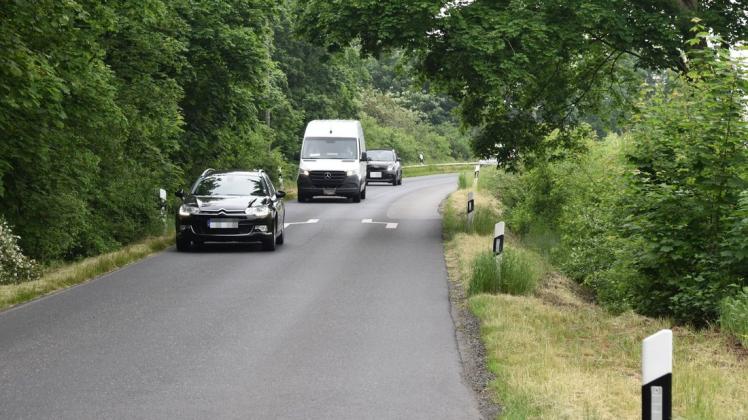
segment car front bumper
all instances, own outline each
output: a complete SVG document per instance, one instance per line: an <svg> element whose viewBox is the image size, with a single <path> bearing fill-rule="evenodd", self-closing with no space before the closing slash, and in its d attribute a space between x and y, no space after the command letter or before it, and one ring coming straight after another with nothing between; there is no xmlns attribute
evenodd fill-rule
<svg viewBox="0 0 748 420"><path fill-rule="evenodd" d="M397 169L389 170L371 168L367 170L367 179L366 177L367 182L390 182L397 179ZM377 178L370 177L372 172L379 172L381 175L381 177Z"/></svg>
<svg viewBox="0 0 748 420"><path fill-rule="evenodd" d="M176 233L177 239L183 241L188 240L196 242L261 242L267 240L273 236L273 218L269 216L264 218L258 218L251 216L243 216L235 215L227 216L201 215L197 215L183 216L177 215L176 222ZM238 228L210 228L208 222L209 219L220 221L231 220L238 220Z"/></svg>

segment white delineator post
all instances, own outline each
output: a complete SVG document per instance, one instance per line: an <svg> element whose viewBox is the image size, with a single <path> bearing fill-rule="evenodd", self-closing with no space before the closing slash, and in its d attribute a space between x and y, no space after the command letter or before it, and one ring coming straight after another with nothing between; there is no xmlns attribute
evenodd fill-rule
<svg viewBox="0 0 748 420"><path fill-rule="evenodd" d="M495 256L498 257L503 253L504 241L505 222L502 221L495 224L493 244L493 251Z"/></svg>
<svg viewBox="0 0 748 420"><path fill-rule="evenodd" d="M472 224L474 208L474 196L473 192L469 192L468 194L467 209L467 217L468 229Z"/></svg>
<svg viewBox="0 0 748 420"><path fill-rule="evenodd" d="M479 177L480 171L480 164L476 164L474 170L474 176L476 183Z"/></svg>
<svg viewBox="0 0 748 420"><path fill-rule="evenodd" d="M167 219L166 215L167 197L167 193L165 189L161 188L159 190L160 213L164 227L164 235L167 233L168 229Z"/></svg>
<svg viewBox="0 0 748 420"><path fill-rule="evenodd" d="M672 356L673 346L671 329L664 329L644 339L642 343L642 420L670 420L672 416Z"/></svg>

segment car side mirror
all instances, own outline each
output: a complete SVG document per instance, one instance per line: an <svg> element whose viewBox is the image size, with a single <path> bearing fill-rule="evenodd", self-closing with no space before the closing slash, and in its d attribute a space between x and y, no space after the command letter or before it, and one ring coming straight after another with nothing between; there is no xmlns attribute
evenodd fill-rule
<svg viewBox="0 0 748 420"><path fill-rule="evenodd" d="M364 161L368 161L368 157L366 152L362 152L361 155L361 160Z"/></svg>
<svg viewBox="0 0 748 420"><path fill-rule="evenodd" d="M185 194L183 189L181 188L175 192L175 196L179 197L179 198L183 199Z"/></svg>
<svg viewBox="0 0 748 420"><path fill-rule="evenodd" d="M278 198L282 198L286 196L287 195L285 191L279 191L281 190L277 191L276 192L276 197Z"/></svg>

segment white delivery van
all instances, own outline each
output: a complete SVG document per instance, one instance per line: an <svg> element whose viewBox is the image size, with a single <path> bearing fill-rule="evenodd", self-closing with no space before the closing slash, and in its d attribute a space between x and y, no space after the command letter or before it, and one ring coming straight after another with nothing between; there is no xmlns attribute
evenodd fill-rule
<svg viewBox="0 0 748 420"><path fill-rule="evenodd" d="M366 148L363 130L359 121L353 120L314 120L307 125L302 145L297 184L298 188L298 201L303 202L309 200L316 196L342 196L351 198L356 203L366 198L366 177L367 163Z"/></svg>

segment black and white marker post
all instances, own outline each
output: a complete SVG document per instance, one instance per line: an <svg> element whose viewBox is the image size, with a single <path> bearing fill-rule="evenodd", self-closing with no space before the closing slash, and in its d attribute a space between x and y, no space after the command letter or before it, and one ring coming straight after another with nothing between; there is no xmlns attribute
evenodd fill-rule
<svg viewBox="0 0 748 420"><path fill-rule="evenodd" d="M642 420L670 420L672 416L672 353L673 347L671 330L665 329L644 339L642 345Z"/></svg>
<svg viewBox="0 0 748 420"><path fill-rule="evenodd" d="M166 189L160 188L158 193L159 195L160 215L163 223L164 229L164 236L168 232L168 228L166 212L167 202L167 194Z"/></svg>
<svg viewBox="0 0 748 420"><path fill-rule="evenodd" d="M474 205L474 196L473 192L469 192L468 194L467 209L467 216L468 230L472 224L473 219Z"/></svg>
<svg viewBox="0 0 748 420"><path fill-rule="evenodd" d="M480 173L480 164L476 164L474 168L474 179L476 183L477 183Z"/></svg>
<svg viewBox="0 0 748 420"><path fill-rule="evenodd" d="M497 258L500 257L503 252L504 244L504 240L505 222L502 221L495 224L494 236L493 243L493 250L494 254Z"/></svg>

